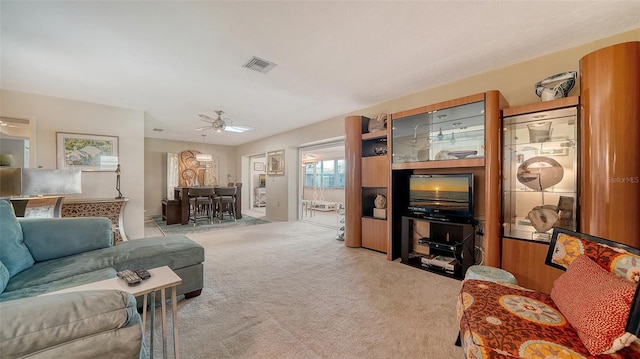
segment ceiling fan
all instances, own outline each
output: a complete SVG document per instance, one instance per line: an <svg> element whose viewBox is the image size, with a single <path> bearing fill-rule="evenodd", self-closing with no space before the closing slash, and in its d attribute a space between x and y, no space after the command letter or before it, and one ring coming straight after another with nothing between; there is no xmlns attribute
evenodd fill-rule
<svg viewBox="0 0 640 359"><path fill-rule="evenodd" d="M254 128L249 126L237 125L231 125L232 121L226 118L227 121L223 120L221 116L224 114L224 111L216 110L217 117L215 119L203 114L198 114L201 120L210 124L210 125L200 127L196 128L197 131L208 130L212 129L217 132L227 131L240 133L254 130Z"/></svg>

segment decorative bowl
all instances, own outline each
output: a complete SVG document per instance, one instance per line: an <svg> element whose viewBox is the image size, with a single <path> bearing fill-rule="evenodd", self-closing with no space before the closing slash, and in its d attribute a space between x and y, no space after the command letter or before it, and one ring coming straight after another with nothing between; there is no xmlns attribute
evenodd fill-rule
<svg viewBox="0 0 640 359"><path fill-rule="evenodd" d="M474 150L475 151L451 151L447 153L449 154L447 155L456 157L457 159L461 159L465 158L469 156L475 155L479 152Z"/></svg>

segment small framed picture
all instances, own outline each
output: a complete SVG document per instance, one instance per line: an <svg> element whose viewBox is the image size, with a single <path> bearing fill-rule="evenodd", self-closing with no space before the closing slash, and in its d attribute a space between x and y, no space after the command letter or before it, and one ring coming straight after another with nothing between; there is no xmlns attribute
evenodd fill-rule
<svg viewBox="0 0 640 359"><path fill-rule="evenodd" d="M74 133L56 132L57 166L58 169L73 169L85 171L115 171L119 162L118 136L112 136Z"/></svg>
<svg viewBox="0 0 640 359"><path fill-rule="evenodd" d="M283 150L273 151L267 153L267 175L284 175L284 159L285 161L284 152L284 148Z"/></svg>
<svg viewBox="0 0 640 359"><path fill-rule="evenodd" d="M265 166L263 162L254 162L254 171L261 172L263 172L265 170Z"/></svg>

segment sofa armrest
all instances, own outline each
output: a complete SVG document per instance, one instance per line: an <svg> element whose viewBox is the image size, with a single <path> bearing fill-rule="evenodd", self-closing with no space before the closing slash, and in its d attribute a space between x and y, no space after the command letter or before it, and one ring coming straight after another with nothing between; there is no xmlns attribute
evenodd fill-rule
<svg viewBox="0 0 640 359"><path fill-rule="evenodd" d="M22 228L24 241L35 261L39 262L112 246L113 238L112 221L104 217L73 217L71 218L18 218L19 222Z"/></svg>
<svg viewBox="0 0 640 359"><path fill-rule="evenodd" d="M111 349L106 340L98 344L95 339L111 335L123 329L128 335L117 335L117 349L130 354L143 353L143 338L140 317L136 310L135 298L129 293L112 290L67 293L28 298L4 302L0 302L0 311L3 323L0 327L0 344L3 358L21 357L50 350L56 351L63 347L74 348L74 352L80 352L91 355L82 357L103 357L118 353L103 351Z"/></svg>

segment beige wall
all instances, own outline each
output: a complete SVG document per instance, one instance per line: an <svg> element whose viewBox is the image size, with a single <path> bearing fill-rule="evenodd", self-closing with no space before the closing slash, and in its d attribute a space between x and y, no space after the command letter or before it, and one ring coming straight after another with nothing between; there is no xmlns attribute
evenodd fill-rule
<svg viewBox="0 0 640 359"><path fill-rule="evenodd" d="M226 185L229 177L233 182L238 176L235 163L236 151L235 147L209 144L155 139L149 138L144 138L144 156L145 160L144 169L144 203L145 215L150 216L161 214L161 200L166 197L166 167L167 153L178 153L185 150L196 150L202 153L208 153L212 154L216 163L216 169L215 174L219 184Z"/></svg>
<svg viewBox="0 0 640 359"><path fill-rule="evenodd" d="M143 179L144 153L143 143L144 133L144 112L140 111L84 102L6 90L0 90L0 101L2 112L35 118L36 124L35 162L31 167L41 166L48 169L56 169L56 132L66 132L118 136L121 170L121 192L130 199L125 208L125 232L130 239L144 237L144 183ZM82 194L65 196L69 198L115 198L118 194L115 188L116 176L114 172L86 172L82 172Z"/></svg>
<svg viewBox="0 0 640 359"><path fill-rule="evenodd" d="M6 90L0 91L1 111L35 117L37 122L35 166L40 165L46 168L55 168L56 162L55 147L55 132L59 131L114 135L119 136L122 170L122 193L132 199L125 211L125 229L130 238L142 237L145 209L148 215L160 214L160 202L164 195L165 153L190 149L220 154L219 180L226 181L228 174L235 181L249 183L251 174L249 156L285 148L285 175L267 178L268 195L267 216L277 219L292 220L297 219L299 164L298 147L324 141L332 140L344 137L344 117L350 115L372 116L380 112L391 113L494 89L501 91L512 107L539 101L534 91L534 84L547 76L565 71L578 70L580 58L593 51L614 44L629 41L640 41L640 29L631 31L552 54L544 55L540 57L444 85L425 84L425 90L342 115L311 125L237 147L233 147L148 139L144 139L144 112L128 109ZM87 198L115 197L115 177L111 172L83 172L83 194L78 196ZM243 186L243 208L248 208L249 188ZM577 94L579 90L577 85L571 94Z"/></svg>
<svg viewBox="0 0 640 359"><path fill-rule="evenodd" d="M425 84L425 90L398 98L301 128L262 140L243 145L238 148L238 163L242 163L242 157L255 153L279 149L286 147L290 153L297 153L297 148L303 145L332 138L336 138L344 135L344 117L351 115L372 116L381 112L392 113L492 90L498 90L505 96L511 107L540 101L534 90L535 83L551 75L567 71L579 71L579 60L586 54L607 46L628 41L640 41L640 28L555 53L550 54L443 85L435 85ZM286 155L287 167L293 169L296 173L272 180L267 180L270 194L266 211L273 216L294 221L297 217L297 199L298 193L295 189L299 169L297 155ZM273 208L271 193L277 193L281 199L280 203L286 203L290 208ZM579 95L579 84L577 84L569 95ZM384 78L379 81L384 85ZM306 115L301 112L301 119ZM245 172L243 167L243 178Z"/></svg>

